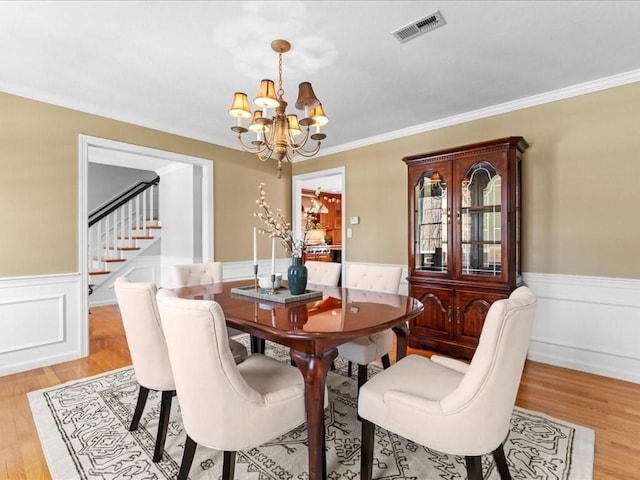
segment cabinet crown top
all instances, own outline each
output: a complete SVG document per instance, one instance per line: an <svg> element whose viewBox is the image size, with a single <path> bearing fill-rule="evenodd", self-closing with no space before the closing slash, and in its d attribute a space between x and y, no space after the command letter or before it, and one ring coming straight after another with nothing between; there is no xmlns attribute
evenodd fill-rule
<svg viewBox="0 0 640 480"><path fill-rule="evenodd" d="M506 150L515 148L521 153L525 151L529 146L528 142L521 136L514 136L486 141L460 146L433 151L431 152L407 156L402 159L406 164L416 160L435 159L441 157L454 155L457 156L482 153L501 150Z"/></svg>

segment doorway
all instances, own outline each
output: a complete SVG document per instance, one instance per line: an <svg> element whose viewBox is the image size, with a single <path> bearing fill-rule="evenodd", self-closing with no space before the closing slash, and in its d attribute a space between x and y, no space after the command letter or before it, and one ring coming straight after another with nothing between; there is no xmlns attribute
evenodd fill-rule
<svg viewBox="0 0 640 480"><path fill-rule="evenodd" d="M194 238L202 252L202 261L211 261L214 249L213 237L213 206L213 162L209 160L101 138L84 135L79 135L79 144L79 228L79 257L78 262L80 269L79 296L82 300L81 313L84 319L81 326L81 354L87 356L89 347L88 328L88 281L89 277L88 246L88 194L87 190L88 180L88 163L93 162L160 172L190 165L198 168L201 173L199 204L193 206L198 213L196 220L201 223L198 238Z"/></svg>
<svg viewBox="0 0 640 480"><path fill-rule="evenodd" d="M342 213L340 223L340 233L339 237L341 249L340 256L344 278L346 254L346 239L345 218L346 208L345 167L339 167L330 169L298 175L292 176L292 226L295 238L303 238L303 191L315 191L319 188L323 191L331 191L332 194L339 194L341 203L340 208Z"/></svg>

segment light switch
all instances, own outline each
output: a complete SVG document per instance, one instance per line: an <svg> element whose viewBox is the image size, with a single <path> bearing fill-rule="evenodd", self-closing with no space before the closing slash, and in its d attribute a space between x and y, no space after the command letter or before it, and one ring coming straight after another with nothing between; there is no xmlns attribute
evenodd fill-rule
<svg viewBox="0 0 640 480"><path fill-rule="evenodd" d="M352 233L353 233L351 228L347 228L346 233L347 238L352 238Z"/></svg>
<svg viewBox="0 0 640 480"><path fill-rule="evenodd" d="M359 217L357 216L354 216L350 217L350 223L351 225L355 225L359 224Z"/></svg>

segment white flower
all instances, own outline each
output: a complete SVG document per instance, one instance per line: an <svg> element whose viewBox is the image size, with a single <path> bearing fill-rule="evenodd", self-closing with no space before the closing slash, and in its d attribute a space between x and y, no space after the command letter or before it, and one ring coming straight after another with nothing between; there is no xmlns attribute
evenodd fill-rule
<svg viewBox="0 0 640 480"><path fill-rule="evenodd" d="M261 211L254 212L254 216L258 217L265 224L265 228L259 228L258 231L271 237L279 238L283 247L295 257L301 257L305 248L305 240L297 240L294 238L290 223L286 221L280 209L276 209L274 214L266 201L266 193L264 189L264 183L260 183L258 187L260 194L259 199L255 201Z"/></svg>

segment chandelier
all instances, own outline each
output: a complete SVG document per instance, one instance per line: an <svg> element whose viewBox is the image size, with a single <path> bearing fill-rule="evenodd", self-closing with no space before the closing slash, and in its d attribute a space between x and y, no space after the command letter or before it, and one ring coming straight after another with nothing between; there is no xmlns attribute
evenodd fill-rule
<svg viewBox="0 0 640 480"><path fill-rule="evenodd" d="M315 95L310 82L299 83L298 97L294 107L304 112L304 117L299 120L296 114L287 114L286 109L288 104L283 98L284 92L282 84L282 55L290 50L291 46L287 40L278 39L271 42L271 47L278 55L278 88L276 92L273 80L262 79L254 103L258 108L252 113L245 93L235 92L229 114L237 119L237 124L230 129L236 133L240 145L243 150L257 155L261 162L273 157L278 160L278 178L281 178L282 160L292 162L295 154L305 157L312 157L319 152L322 141L327 135L320 132L320 128L329 122L321 104ZM249 128L242 126L242 120L251 117ZM249 132L248 136L256 135L246 143L243 135ZM311 140L316 142L313 147ZM314 126L314 133L310 131ZM275 111L270 114L270 109Z"/></svg>

